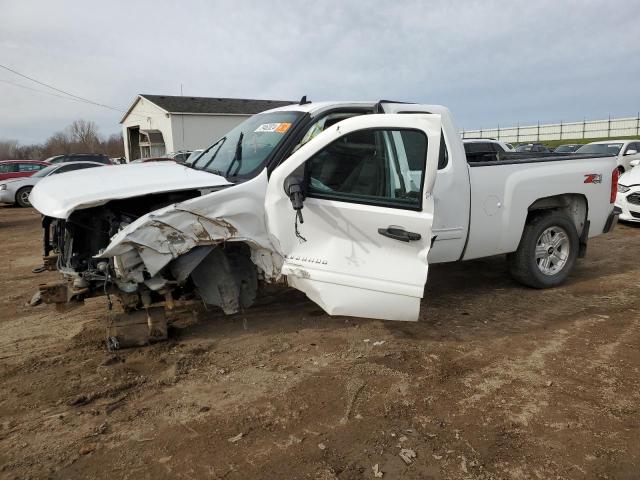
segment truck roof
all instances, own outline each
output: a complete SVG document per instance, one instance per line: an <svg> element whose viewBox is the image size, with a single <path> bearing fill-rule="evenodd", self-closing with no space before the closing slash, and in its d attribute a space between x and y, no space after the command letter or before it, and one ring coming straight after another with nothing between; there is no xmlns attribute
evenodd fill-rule
<svg viewBox="0 0 640 480"><path fill-rule="evenodd" d="M607 140L591 142L586 145L596 144L600 144L621 143L638 141L638 139L609 139L611 140Z"/></svg>
<svg viewBox="0 0 640 480"><path fill-rule="evenodd" d="M299 104L293 104L268 110L266 112L289 111L295 111L309 113L313 115L332 108L341 107L372 107L379 103L400 104L399 102L387 101L381 100L383 101L333 101L309 102L301 105ZM432 113L441 114L449 111L444 106L438 105L427 105L415 103L403 103L410 111L411 105L425 107Z"/></svg>

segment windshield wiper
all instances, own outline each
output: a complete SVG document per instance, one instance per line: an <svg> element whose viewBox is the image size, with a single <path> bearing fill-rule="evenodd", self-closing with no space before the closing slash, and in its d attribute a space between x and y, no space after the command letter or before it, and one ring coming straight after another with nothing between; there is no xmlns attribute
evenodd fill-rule
<svg viewBox="0 0 640 480"><path fill-rule="evenodd" d="M212 163L215 158L226 140L226 137L224 137L212 145L204 151L201 154L196 161L193 162L194 167L192 168L199 170L203 170L212 171L208 170L208 166ZM216 146L217 145L219 146L207 163L200 168L196 167L195 165L199 159L203 158L204 155L210 150Z"/></svg>
<svg viewBox="0 0 640 480"><path fill-rule="evenodd" d="M234 156L228 167L226 172L225 177L228 177L234 164L237 162L238 164L234 174L231 176L236 176L241 168L242 162L242 144L244 136L244 132L241 132L238 139Z"/></svg>

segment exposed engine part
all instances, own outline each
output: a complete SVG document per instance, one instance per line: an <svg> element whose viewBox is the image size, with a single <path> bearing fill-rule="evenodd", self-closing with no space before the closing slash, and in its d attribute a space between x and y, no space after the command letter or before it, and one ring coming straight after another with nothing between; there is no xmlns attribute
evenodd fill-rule
<svg viewBox="0 0 640 480"><path fill-rule="evenodd" d="M273 259L261 250L241 241L227 241L215 233L207 232L204 226L233 232L233 226L217 219L196 218L201 230L198 238L203 244L195 245L184 253L172 250L174 258L150 273L141 256L141 249L129 249L109 257L98 258L112 241L113 236L151 210L155 211L171 201L180 200L169 194L161 201L157 197L153 203L140 198L110 202L101 206L75 211L67 220L47 218L43 219L45 264L48 270L59 270L65 278L65 282L43 285L40 289L43 302L56 304L56 308L65 309L81 305L86 298L106 295L110 311L113 299L118 299L121 310L111 313L106 335L108 348L113 349L144 345L167 338L167 323L164 311L196 302L220 307L226 314L236 313L251 306L256 298L259 278L264 279L263 265L273 270ZM182 237L176 231L167 233L166 241L169 249L178 249ZM148 242L163 241L163 237L151 236ZM194 192L181 192L182 198ZM171 229L159 221L162 228ZM153 250L153 243L149 243L149 251Z"/></svg>

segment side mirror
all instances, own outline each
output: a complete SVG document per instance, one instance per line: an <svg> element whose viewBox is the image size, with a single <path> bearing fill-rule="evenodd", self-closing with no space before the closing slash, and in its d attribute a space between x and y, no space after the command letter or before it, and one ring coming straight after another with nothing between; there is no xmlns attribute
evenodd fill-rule
<svg viewBox="0 0 640 480"><path fill-rule="evenodd" d="M628 151L624 154L627 155L634 155L638 153L637 150L633 149L629 150L626 150Z"/></svg>
<svg viewBox="0 0 640 480"><path fill-rule="evenodd" d="M304 223L301 211L303 207L303 203L305 198L303 186L303 181L300 177L294 176L290 176L285 181L284 188L287 195L290 199L293 208L296 212L297 217L301 224Z"/></svg>
<svg viewBox="0 0 640 480"><path fill-rule="evenodd" d="M636 166L640 165L640 159L638 159L630 161L630 165L633 167L638 167Z"/></svg>

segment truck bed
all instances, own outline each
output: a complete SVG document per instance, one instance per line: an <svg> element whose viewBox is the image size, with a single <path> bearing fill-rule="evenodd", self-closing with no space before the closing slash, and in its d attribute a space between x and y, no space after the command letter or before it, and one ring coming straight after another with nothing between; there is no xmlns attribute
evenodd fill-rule
<svg viewBox="0 0 640 480"><path fill-rule="evenodd" d="M585 154L579 155L571 153L543 153L537 152L533 153L523 152L507 152L503 153L487 152L467 154L467 160L470 166L486 166L525 163L562 161L569 160L584 160L598 158L614 157L614 155L593 155Z"/></svg>
<svg viewBox="0 0 640 480"><path fill-rule="evenodd" d="M612 206L610 202L612 174L616 167L614 156L533 154L508 153L499 155L498 160L470 163L469 173L471 189L470 223L468 240L463 259L471 259L512 252L517 249L530 207L538 200L563 195L579 196L585 200L590 224L589 237L602 233ZM594 176L594 180L586 181Z"/></svg>

